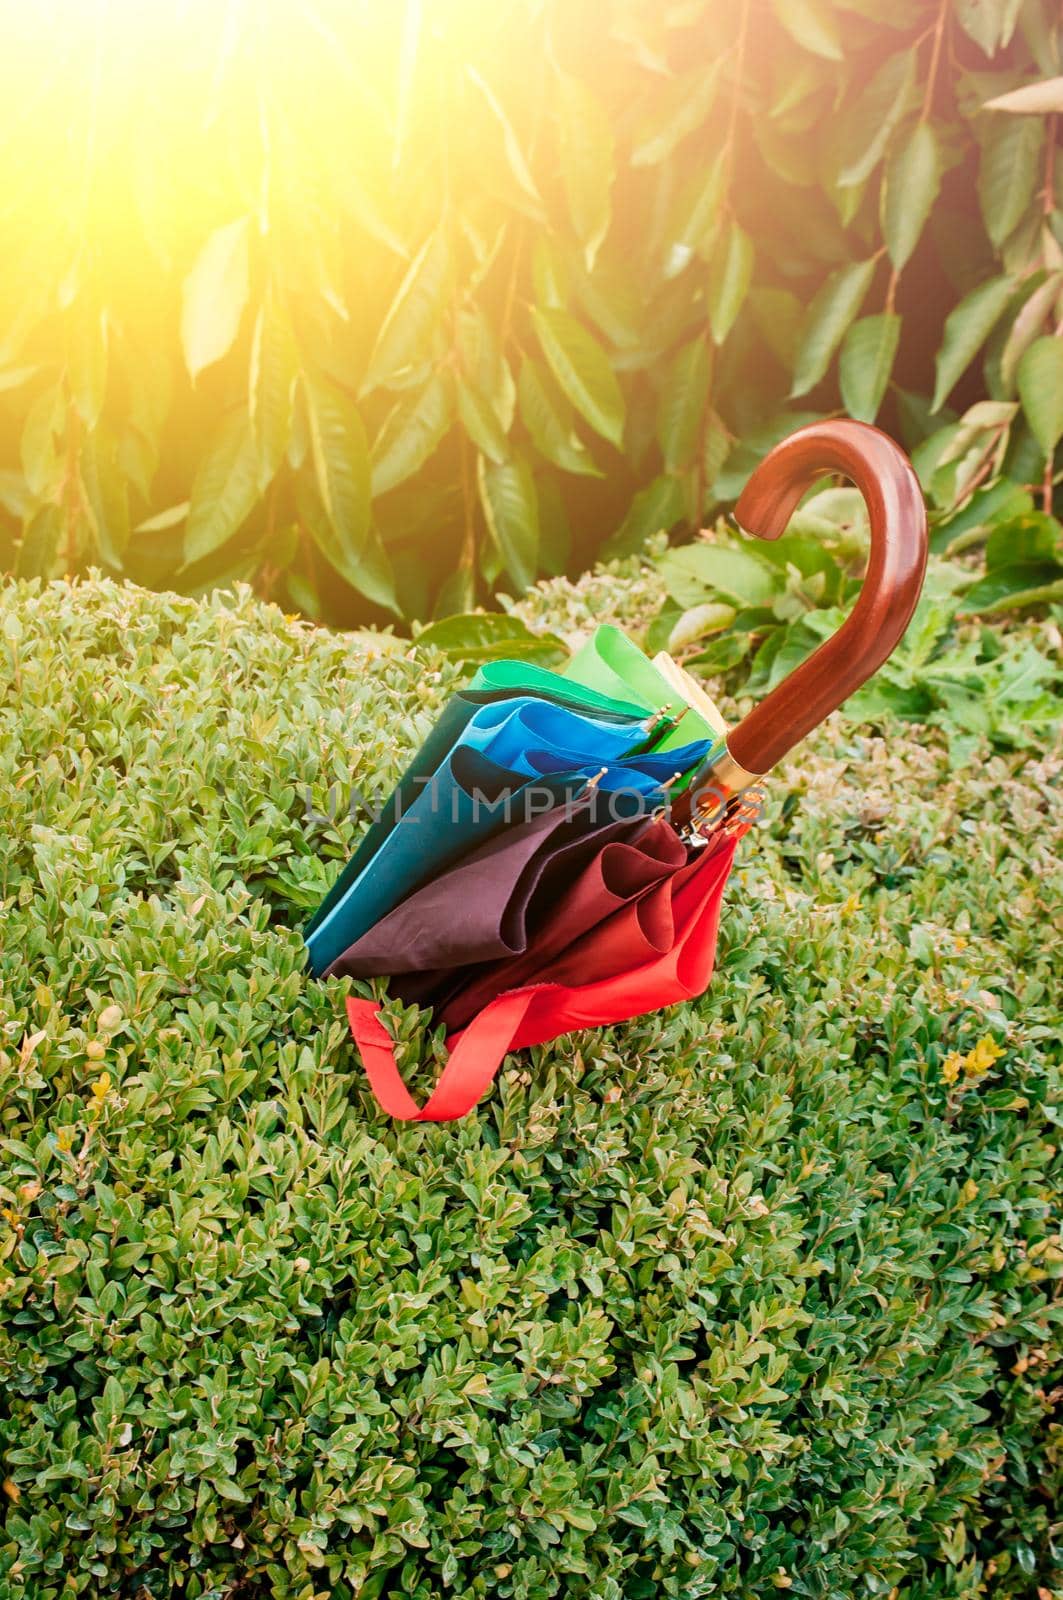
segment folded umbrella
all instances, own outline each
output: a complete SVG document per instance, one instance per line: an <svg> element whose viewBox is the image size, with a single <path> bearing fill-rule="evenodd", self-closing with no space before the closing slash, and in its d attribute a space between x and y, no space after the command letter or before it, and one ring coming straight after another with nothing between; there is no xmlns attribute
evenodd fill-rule
<svg viewBox="0 0 1063 1600"><path fill-rule="evenodd" d="M506 1051L545 1041L570 1030L619 1021L702 992L711 972L722 895L738 838L749 827L750 813L742 797L805 735L879 666L904 632L918 596L926 559L926 518L917 480L905 457L885 435L860 423L829 422L802 429L774 450L754 473L737 506L738 522L764 538L778 538L800 498L824 470L847 473L870 505L871 553L866 580L853 612L839 630L723 739L705 720L707 753L665 821L684 859L568 939L566 928L529 937L517 968L502 960L492 972L472 971L444 997L443 1017L459 1024L448 1040L450 1053L436 1089L420 1110L400 1080L390 1040L373 1002L350 998L347 1012L374 1091L383 1107L397 1117L440 1121L465 1114L488 1086ZM603 694L623 682L630 699L657 692L622 635L598 637L574 669ZM655 679L662 676L642 657ZM558 912L566 901L559 888Z"/></svg>

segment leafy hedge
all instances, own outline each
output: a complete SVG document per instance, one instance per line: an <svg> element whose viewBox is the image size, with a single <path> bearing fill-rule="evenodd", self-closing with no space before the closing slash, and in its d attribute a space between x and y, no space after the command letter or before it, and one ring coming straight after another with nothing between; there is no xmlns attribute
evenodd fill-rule
<svg viewBox="0 0 1063 1600"><path fill-rule="evenodd" d="M957 755L940 731L831 725L777 783L770 828L749 838L731 890L714 988L701 1003L513 1058L483 1112L460 1126L400 1129L376 1113L344 1035L337 988L307 981L297 926L355 829L307 822L334 784L391 775L458 675L447 657L382 640L340 641L242 597L199 603L104 583L0 589L0 1104L3 1162L0 1178L0 1595L16 1597L497 1597L896 1596L901 1600L1052 1593L1060 1452L1051 1410L1059 1376L1058 972L1061 916L1059 756L1035 747L1022 770L984 743ZM537 621L561 630L631 602L626 579L602 575L536 595ZM408 1049L430 1051L411 1014Z"/></svg>
<svg viewBox="0 0 1063 1600"><path fill-rule="evenodd" d="M939 523L931 542L955 551L949 558L932 558L916 616L903 641L879 674L846 702L846 716L862 720L890 713L911 721L940 723L959 741L987 735L998 745L1023 746L1059 721L1058 670L1053 658L1051 625L1041 650L1025 632L972 627L973 619L1049 602L1051 617L1063 622L1063 576L1063 527L1033 508L1028 493L1011 486L1005 495L975 495L970 512ZM779 541L757 544L720 523L707 537L677 549L660 549L653 564L666 595L648 631L648 646L678 652L701 673L742 681L742 692L760 697L788 675L799 661L837 630L854 600L865 573L869 538L866 509L856 489L828 488L806 499ZM972 522L985 544L985 571L962 550ZM475 619L453 619L423 633L429 640L445 629L473 629Z"/></svg>
<svg viewBox="0 0 1063 1600"><path fill-rule="evenodd" d="M285 605L337 623L391 611L423 621L547 573L587 566L604 541L629 549L658 527L691 529L737 489L759 451L802 419L839 406L928 444L924 477L947 509L1003 472L1051 506L1054 451L1063 428L1063 235L1056 142L1062 26L1053 0L687 0L602 6L593 0L453 0L445 9L293 0L244 14L236 7L139 8L108 29L92 8L31 8L7 41L0 73L13 132L0 156L7 248L0 260L0 564L29 577L100 565L153 586L199 591L240 576Z"/></svg>

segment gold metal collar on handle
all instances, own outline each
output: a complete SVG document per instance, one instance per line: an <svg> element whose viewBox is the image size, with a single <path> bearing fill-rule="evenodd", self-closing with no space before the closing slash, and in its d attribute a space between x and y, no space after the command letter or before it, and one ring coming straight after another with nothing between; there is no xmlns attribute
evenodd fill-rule
<svg viewBox="0 0 1063 1600"><path fill-rule="evenodd" d="M759 804L749 805L742 798L754 799L749 793L762 783L767 774L751 773L735 759L724 740L715 754L710 756L683 797L687 814L685 822L688 837L696 842L697 837L706 838L706 831L737 825L747 820L755 820L759 813Z"/></svg>
<svg viewBox="0 0 1063 1600"><path fill-rule="evenodd" d="M764 773L752 773L742 766L732 755L725 740L718 755L712 759L711 771L708 775L708 787L726 790L729 796L739 794L756 784L760 783L768 775Z"/></svg>

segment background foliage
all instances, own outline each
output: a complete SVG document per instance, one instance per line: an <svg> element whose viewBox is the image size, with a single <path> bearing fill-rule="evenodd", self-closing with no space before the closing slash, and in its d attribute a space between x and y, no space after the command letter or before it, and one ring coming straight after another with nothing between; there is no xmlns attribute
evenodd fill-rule
<svg viewBox="0 0 1063 1600"><path fill-rule="evenodd" d="M736 491L759 451L802 420L837 408L883 421L913 447L940 520L970 542L984 537L987 493L997 538L997 599L1059 583L1058 524L1028 525L1032 499L1009 500L1010 484L1032 485L1040 515L1052 511L1052 461L1063 427L1058 82L989 110L988 101L1061 74L1061 24L1052 0L577 0L405 0L404 5L290 0L267 6L5 3L4 137L0 153L0 564L29 577L99 565L149 585L197 590L244 576L262 593L330 622L454 613L544 573L585 567L602 545L625 550L659 527L690 531Z"/></svg>
<svg viewBox="0 0 1063 1600"><path fill-rule="evenodd" d="M959 743L953 729L832 722L773 785L768 827L748 836L729 893L716 978L701 1002L513 1057L481 1112L458 1126L401 1128L377 1112L345 1034L339 986L308 981L298 927L359 824L322 822L330 792L392 779L462 671L433 647L313 630L243 597L199 602L103 584L0 589L0 1595L6 1600L110 1596L236 1600L651 1599L775 1595L1032 1600L1059 1592L1060 1442L1059 1034L1061 764L1011 674L983 698L987 730ZM631 563L573 586L557 580L527 601L522 619L565 639L600 616L652 614L663 586ZM1056 624L1020 622L999 640L1002 650L1052 656ZM406 1070L433 1054L425 1017L400 1015ZM909 668L921 684L947 684L953 658L936 646Z"/></svg>

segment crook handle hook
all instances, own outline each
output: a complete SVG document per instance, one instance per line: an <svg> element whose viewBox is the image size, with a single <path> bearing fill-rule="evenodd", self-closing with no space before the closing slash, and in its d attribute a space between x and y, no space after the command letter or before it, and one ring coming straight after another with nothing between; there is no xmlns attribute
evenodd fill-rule
<svg viewBox="0 0 1063 1600"><path fill-rule="evenodd" d="M765 774L880 667L903 635L919 597L927 560L927 522L924 502L914 470L901 449L883 432L852 420L811 423L777 445L753 472L736 506L736 520L746 532L769 541L780 538L803 495L822 474L838 471L852 480L867 502L870 522L870 556L867 574L852 613L838 631L760 702L727 736L725 751L717 751L685 791L695 799L699 785L713 785L713 793L738 792Z"/></svg>

